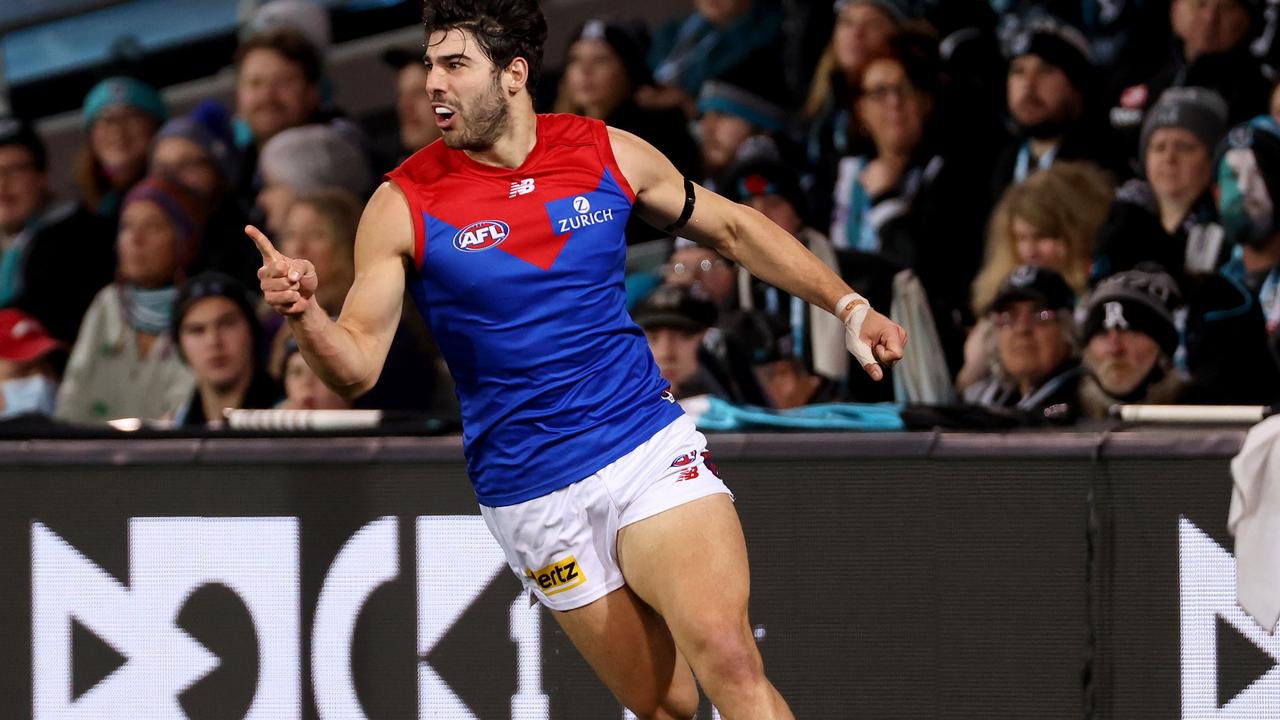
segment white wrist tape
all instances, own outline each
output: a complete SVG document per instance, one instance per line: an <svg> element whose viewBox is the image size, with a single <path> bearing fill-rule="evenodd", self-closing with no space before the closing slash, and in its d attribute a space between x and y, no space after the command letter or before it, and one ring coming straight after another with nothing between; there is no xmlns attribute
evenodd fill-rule
<svg viewBox="0 0 1280 720"><path fill-rule="evenodd" d="M842 319L846 328L846 346L849 351L863 367L878 363L871 348L861 337L861 331L863 323L870 309L869 303L860 295L856 293L851 293L837 300L835 308L836 315Z"/></svg>

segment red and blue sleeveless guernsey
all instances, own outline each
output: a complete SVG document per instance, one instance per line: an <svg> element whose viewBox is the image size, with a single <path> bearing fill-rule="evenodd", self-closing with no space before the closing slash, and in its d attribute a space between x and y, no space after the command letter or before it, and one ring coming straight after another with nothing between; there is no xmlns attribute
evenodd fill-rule
<svg viewBox="0 0 1280 720"><path fill-rule="evenodd" d="M521 167L513 170L484 165L438 141L416 153L387 176L407 197L414 223L416 274L410 274L409 288L449 366L460 404L467 469L481 505L509 506L544 495L585 478L631 451L683 413L669 396L642 332L628 316L624 288L625 228L635 195L618 168L604 123L571 115L538 115L536 145Z"/></svg>

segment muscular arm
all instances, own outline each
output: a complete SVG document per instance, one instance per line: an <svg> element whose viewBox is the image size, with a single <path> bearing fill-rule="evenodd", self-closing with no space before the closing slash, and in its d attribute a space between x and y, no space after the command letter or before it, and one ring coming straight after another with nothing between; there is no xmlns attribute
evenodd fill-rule
<svg viewBox="0 0 1280 720"><path fill-rule="evenodd" d="M287 258L274 251L264 237L254 238L264 256L264 267L259 273L266 301L286 316L306 362L332 390L352 399L370 390L377 381L400 318L405 286L405 261L412 257L413 235L409 206L397 187L386 182L373 194L360 219L355 242L355 277L338 320L332 320L312 298L315 287L314 270L306 260Z"/></svg>
<svg viewBox="0 0 1280 720"><path fill-rule="evenodd" d="M838 315L837 302L854 292L849 285L811 253L793 236L750 207L732 202L695 184L695 208L681 235L714 249L722 255L741 264L756 277L812 304ZM685 204L684 179L666 157L644 141L627 132L609 128L611 143L621 171L636 194L637 209L641 217L656 227L666 227L679 217ZM870 311L858 332L880 362L890 366L901 357L905 336L900 328L878 313ZM875 380L881 376L880 369L868 366L867 370ZM853 305L846 305L841 320L847 320Z"/></svg>

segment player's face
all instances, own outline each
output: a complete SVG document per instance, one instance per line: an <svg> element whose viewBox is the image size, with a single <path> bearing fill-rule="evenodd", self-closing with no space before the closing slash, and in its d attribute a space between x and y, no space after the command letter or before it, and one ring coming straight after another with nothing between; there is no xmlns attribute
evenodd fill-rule
<svg viewBox="0 0 1280 720"><path fill-rule="evenodd" d="M1143 379L1147 377L1158 358L1160 350L1159 345L1148 335L1130 330L1112 328L1096 334L1085 347L1084 362L1106 392L1114 396L1126 395L1136 389Z"/></svg>
<svg viewBox="0 0 1280 720"><path fill-rule="evenodd" d="M1174 202L1184 206L1193 202L1209 188L1212 178L1212 159L1208 150L1193 133L1183 128L1170 127L1154 130L1148 143L1145 165L1146 174L1158 199L1162 202Z"/></svg>
<svg viewBox="0 0 1280 720"><path fill-rule="evenodd" d="M219 392L228 392L251 376L253 369L252 331L248 321L234 302L228 298L216 296L201 299L188 309L181 322L179 337L184 356L198 382Z"/></svg>
<svg viewBox="0 0 1280 720"><path fill-rule="evenodd" d="M509 123L509 110L502 82L505 73L497 70L470 33L462 30L453 30L433 32L428 40L426 57L427 83L437 127L441 130L444 142L453 149L480 151L491 148L507 130Z"/></svg>

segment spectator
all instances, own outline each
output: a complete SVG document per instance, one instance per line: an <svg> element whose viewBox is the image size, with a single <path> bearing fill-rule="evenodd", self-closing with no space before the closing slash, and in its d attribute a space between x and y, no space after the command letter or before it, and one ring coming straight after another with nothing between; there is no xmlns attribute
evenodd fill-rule
<svg viewBox="0 0 1280 720"><path fill-rule="evenodd" d="M770 407L777 409L789 409L817 403L836 402L841 399L839 383L812 373L796 352L797 344L791 328L783 317L758 311L747 311L738 315L727 332L729 345L743 352L748 358L758 383Z"/></svg>
<svg viewBox="0 0 1280 720"><path fill-rule="evenodd" d="M1003 282L1018 265L1030 265L1047 268L1060 274L1079 298L1086 294L1093 255L1093 238L1106 215L1111 199L1112 187L1108 178L1091 163L1080 161L1063 161L1035 172L1024 181L1008 188L993 213L989 227L984 264L972 286L972 308L978 320L965 342L964 365L956 377L956 386L961 390L986 377L990 368L985 352L994 329L983 310L990 307Z"/></svg>
<svg viewBox="0 0 1280 720"><path fill-rule="evenodd" d="M806 151L809 166L816 168L820 186L830 187L836 175L836 165L840 157L862 153L855 145L860 138L850 112L850 100L855 85L869 59L889 51L889 40L899 32L908 14L899 0L840 0L835 3L836 18L830 40L814 73L803 113L809 124Z"/></svg>
<svg viewBox="0 0 1280 720"><path fill-rule="evenodd" d="M694 288L665 285L658 288L638 304L632 314L637 324L644 332L662 377L670 384L670 390L677 400L704 394L713 394L727 399L730 395L710 366L714 362L703 346L704 339L716 321L718 315L715 305Z"/></svg>
<svg viewBox="0 0 1280 720"><path fill-rule="evenodd" d="M1280 228L1277 224L1275 198L1280 197L1280 136L1280 125L1270 116L1261 116L1248 123L1237 126L1228 133L1218 161L1219 211L1227 242L1235 246L1233 257L1223 268L1222 273L1245 287L1261 307L1268 336L1275 353L1280 322Z"/></svg>
<svg viewBox="0 0 1280 720"><path fill-rule="evenodd" d="M1263 74L1260 62L1250 52L1249 41L1261 24L1262 0L1173 0L1169 5L1169 18L1173 33L1162 64L1156 68L1137 66L1134 74L1122 76L1118 101L1110 112L1111 125L1128 136L1128 152L1132 153L1147 110L1168 88L1178 86L1198 86L1216 91L1227 102L1229 123L1239 123L1266 111L1271 85Z"/></svg>
<svg viewBox="0 0 1280 720"><path fill-rule="evenodd" d="M88 141L75 162L74 177L83 205L92 212L110 220L110 225L114 227L122 199L132 186L145 175L148 152L153 136L169 114L164 100L154 88L134 78L117 76L102 81L95 85L86 96L82 111L84 127L88 135Z"/></svg>
<svg viewBox="0 0 1280 720"><path fill-rule="evenodd" d="M246 206L252 204L259 155L266 143L282 131L325 119L320 116L320 82L322 67L318 52L302 33L292 27L278 27L253 34L241 43L235 54L236 84L237 143L242 153L240 175L235 184Z"/></svg>
<svg viewBox="0 0 1280 720"><path fill-rule="evenodd" d="M939 104L938 58L931 37L906 31L893 39L890 54L872 59L865 68L854 99L855 116L873 143L873 154L842 159L835 189L830 239L836 247L876 256L885 261L889 278L903 268L911 268L929 290L931 310L956 370L963 336L958 329L968 304L969 287L981 258L981 232L986 220L989 190L973 180L985 173L977 147L947 143L939 131L947 118Z"/></svg>
<svg viewBox="0 0 1280 720"><path fill-rule="evenodd" d="M242 32L242 37L248 38L254 35L279 29L291 29L303 36L321 57L328 51L332 42L332 29L327 10L324 6L311 0L271 0L260 5L252 14Z"/></svg>
<svg viewBox="0 0 1280 720"><path fill-rule="evenodd" d="M1090 163L1079 161L1062 161L1045 170L1036 171L1024 181L1007 189L992 215L988 233L984 264L973 284L972 305L976 314L990 306L1000 286L1017 265L1032 265L1049 268L1060 274L1079 297L1087 290L1093 255L1094 237L1107 214L1111 201L1112 186L1106 175Z"/></svg>
<svg viewBox="0 0 1280 720"><path fill-rule="evenodd" d="M368 196L372 178L369 162L357 139L343 129L343 124L298 126L279 133L263 147L259 166L263 183L256 200L258 208L263 212L268 232L280 233L286 211L298 193L325 187L337 187L353 195L361 202Z"/></svg>
<svg viewBox="0 0 1280 720"><path fill-rule="evenodd" d="M1030 266L1019 266L1009 275L987 314L995 328L988 350L991 376L969 387L964 394L965 401L994 409L1015 410L1029 419L1073 422L1078 412L1077 399L1080 370L1078 358L1079 332L1072 314L1075 297L1063 278L1052 270Z"/></svg>
<svg viewBox="0 0 1280 720"><path fill-rule="evenodd" d="M83 314L100 288L109 283L114 275L115 255L112 232L105 221L75 202L55 203L49 188L46 147L29 123L14 117L4 116L0 118L0 306L18 307L37 318L53 337L67 344L73 342ZM67 257L77 258L75 263L67 263Z"/></svg>
<svg viewBox="0 0 1280 720"><path fill-rule="evenodd" d="M362 203L347 191L331 187L304 191L289 206L285 213L280 243L282 252L290 257L307 257L312 263L320 282L315 301L333 317L339 314L354 279L354 250L356 230L363 208ZM437 390L441 382L438 373L433 372L438 354L418 313L404 312L376 385L354 403L355 407L390 410L439 411ZM276 374L281 373L284 344L290 335L282 331L276 335L269 366Z"/></svg>
<svg viewBox="0 0 1280 720"><path fill-rule="evenodd" d="M680 108L687 117L693 117L696 109L695 99L706 82L721 75L754 55L758 55L764 64L781 63L780 30L784 19L777 0L694 0L695 11L685 18L672 21L657 31L647 57L657 85L639 91L636 99L640 106L651 109Z"/></svg>
<svg viewBox="0 0 1280 720"><path fill-rule="evenodd" d="M326 386L308 365L299 351L296 343L291 340L286 346L284 361L284 378L285 400L280 404L281 409L302 410L344 410L352 408L352 403Z"/></svg>
<svg viewBox="0 0 1280 720"><path fill-rule="evenodd" d="M215 101L203 101L190 114L170 119L158 132L151 148L149 173L172 178L200 197L202 204L210 209L199 252L191 267L192 272L215 270L231 275L247 287L257 287L256 273L261 264L260 255L244 242L243 228L248 219L233 190L232 184L238 176L238 152L234 144L230 119L225 108Z"/></svg>
<svg viewBox="0 0 1280 720"><path fill-rule="evenodd" d="M1178 404L1185 399L1189 380L1173 364L1180 338L1174 314L1181 303L1181 295L1172 277L1165 273L1133 270L1114 275L1101 283L1087 304L1083 332L1083 364L1087 371L1080 384L1080 403L1083 414L1096 418L1107 418L1111 406L1120 403L1155 404Z"/></svg>
<svg viewBox="0 0 1280 720"><path fill-rule="evenodd" d="M809 226L808 204L796 171L784 163L762 158L738 164L730 172L725 189L725 197L754 208L795 237L821 260L839 274L839 263L829 238ZM760 308L789 318L799 342L794 354L820 376L834 380L843 380L849 373L849 355L845 347L845 327L833 314L753 278L739 268L739 305L745 309ZM742 292L746 285L752 291Z"/></svg>
<svg viewBox="0 0 1280 720"><path fill-rule="evenodd" d="M281 389L265 370L261 349L261 329L246 290L236 279L219 272L205 272L194 277L184 285L178 296L171 329L172 339L195 379L195 390L174 415L175 424L188 427L220 426L226 409L264 409L274 407L281 397Z"/></svg>
<svg viewBox="0 0 1280 720"><path fill-rule="evenodd" d="M205 212L194 195L168 179L153 177L139 182L124 199L117 248L118 281L99 292L88 311L71 354L56 406L58 418L80 422L102 421L123 417L160 418L175 410L189 397L195 382L177 352L170 335L178 288L188 265L196 255Z"/></svg>
<svg viewBox="0 0 1280 720"><path fill-rule="evenodd" d="M48 335L37 319L19 310L10 308L0 310L0 418L8 418L26 414L53 415L61 367L65 360L66 346Z"/></svg>
<svg viewBox="0 0 1280 720"><path fill-rule="evenodd" d="M3 116L0 120L0 306L10 305L20 291L23 279L22 272L32 227L39 223L42 212L51 201L46 168L46 151L43 143L29 124L17 117Z"/></svg>
<svg viewBox="0 0 1280 720"><path fill-rule="evenodd" d="M1121 176L1127 175L1127 158L1118 158L1111 152L1101 124L1092 122L1088 104L1098 84L1087 41L1077 29L1048 17L1038 17L1027 22L1013 38L1008 51L1010 59L1006 85L1008 111L1017 133L1000 155L994 176L993 197L998 197L1012 184L1023 181L1035 170L1049 168L1056 160L1092 160Z"/></svg>
<svg viewBox="0 0 1280 720"><path fill-rule="evenodd" d="M1099 230L1093 274L1096 279L1134 267L1142 261L1156 262L1179 278L1192 273L1214 273L1230 256L1231 250L1219 221L1213 195L1213 153L1226 128L1227 108L1221 97L1211 90L1194 87L1177 87L1168 89L1148 114L1140 137L1145 179L1132 179L1119 190L1107 220Z"/></svg>
<svg viewBox="0 0 1280 720"><path fill-rule="evenodd" d="M441 132L436 122L436 117L426 85L427 75L422 52L394 47L383 54L384 63L396 70L396 111L398 123L399 150L397 164L440 137Z"/></svg>
<svg viewBox="0 0 1280 720"><path fill-rule="evenodd" d="M769 152L777 154L783 149L778 144L791 119L777 90L782 87L780 78L765 79L780 72L776 66L768 68L745 63L704 84L698 96L697 107L700 117L698 125L704 185L715 190L720 190L721 175L732 163L754 153Z"/></svg>
<svg viewBox="0 0 1280 720"><path fill-rule="evenodd" d="M554 108L555 112L573 113L602 120L608 125L637 135L661 150L683 174L693 177L698 173L698 150L688 132L684 114L675 109L645 110L635 103L634 95L639 88L652 85L653 79L644 59L649 37L641 23L590 19L573 34L566 65Z"/></svg>

